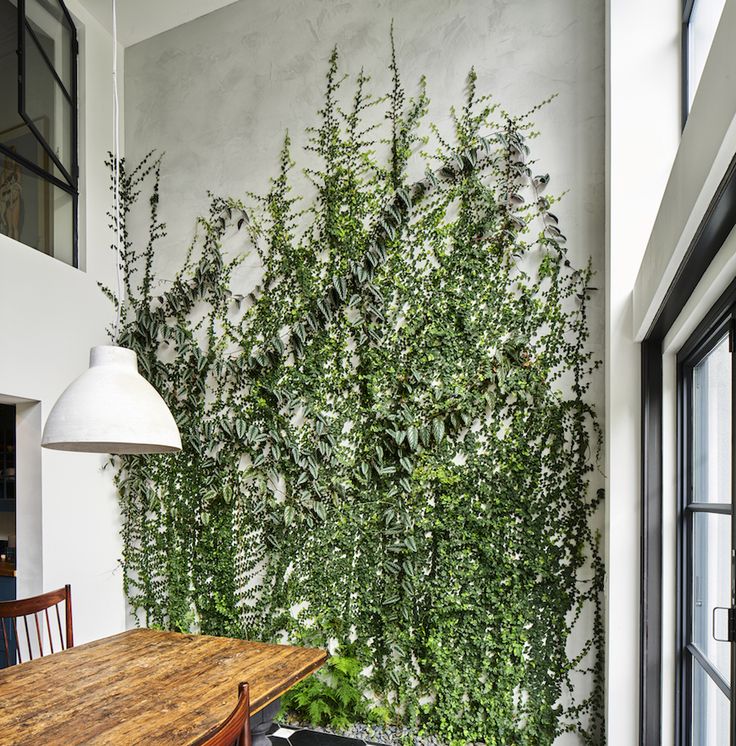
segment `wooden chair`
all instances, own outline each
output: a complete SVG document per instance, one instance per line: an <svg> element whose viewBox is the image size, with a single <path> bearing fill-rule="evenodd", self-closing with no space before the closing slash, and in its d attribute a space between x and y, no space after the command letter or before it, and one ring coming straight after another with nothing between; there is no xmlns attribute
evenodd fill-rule
<svg viewBox="0 0 736 746"><path fill-rule="evenodd" d="M250 719L250 710L249 687L247 683L240 683L238 701L234 710L223 722L191 744L191 746L251 746Z"/></svg>
<svg viewBox="0 0 736 746"><path fill-rule="evenodd" d="M29 660L34 658L34 652L39 656L45 655L44 641L50 653L73 647L71 592L70 584L65 587L30 598L0 602L0 624L5 655L6 667L23 661L24 650ZM65 607L64 612L65 622L62 628L62 619L59 606L63 602ZM56 611L49 616L49 611L53 607Z"/></svg>

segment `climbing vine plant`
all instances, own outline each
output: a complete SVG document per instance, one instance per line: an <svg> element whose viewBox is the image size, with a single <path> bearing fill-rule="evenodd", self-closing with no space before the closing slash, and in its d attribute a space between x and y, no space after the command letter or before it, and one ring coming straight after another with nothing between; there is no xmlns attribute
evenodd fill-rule
<svg viewBox="0 0 736 746"><path fill-rule="evenodd" d="M368 76L358 74L347 106L336 51L330 60L324 104L308 139L311 167L304 171L314 190L307 205L294 194L295 174L288 136L268 194L243 201L213 197L179 273L166 284L155 273L155 246L166 230L159 217L160 159L152 155L122 175L125 303L119 342L136 351L142 372L165 397L181 428L181 454L115 458L116 476L122 506L126 595L144 622L173 629L329 646L338 652L329 675L298 688L288 702L316 722L367 720L400 723L409 734L433 733L449 744L551 744L560 733L577 732L584 743L602 743L602 562L591 522L600 500L592 481L599 431L587 394L596 366L588 346L591 269L571 267L546 184L530 156L531 116L511 117L478 92L472 71L462 107L452 111L453 133L426 124L428 101L423 81L415 98L407 97L392 56L393 86L383 98L371 95ZM135 248L124 220L150 182L148 243ZM242 279L242 257L256 251L261 270Z"/></svg>

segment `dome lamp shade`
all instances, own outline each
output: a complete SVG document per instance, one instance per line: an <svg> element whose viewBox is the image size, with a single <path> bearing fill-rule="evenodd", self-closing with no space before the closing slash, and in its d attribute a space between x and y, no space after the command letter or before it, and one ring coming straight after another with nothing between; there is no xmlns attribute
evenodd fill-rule
<svg viewBox="0 0 736 746"><path fill-rule="evenodd" d="M110 344L91 348L89 368L66 388L50 412L43 432L42 447L65 451L119 454L140 454L173 452L181 450L181 439L175 420L161 396L138 371L136 353L129 349Z"/></svg>

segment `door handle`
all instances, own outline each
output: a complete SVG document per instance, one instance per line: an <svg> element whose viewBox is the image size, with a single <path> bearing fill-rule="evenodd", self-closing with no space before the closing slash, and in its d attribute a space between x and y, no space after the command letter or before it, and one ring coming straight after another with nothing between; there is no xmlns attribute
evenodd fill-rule
<svg viewBox="0 0 736 746"><path fill-rule="evenodd" d="M736 616L733 608L725 607L714 607L712 611L712 636L714 640L721 642L732 642L736 641ZM716 612L721 610L727 611L727 638L720 638L716 636Z"/></svg>

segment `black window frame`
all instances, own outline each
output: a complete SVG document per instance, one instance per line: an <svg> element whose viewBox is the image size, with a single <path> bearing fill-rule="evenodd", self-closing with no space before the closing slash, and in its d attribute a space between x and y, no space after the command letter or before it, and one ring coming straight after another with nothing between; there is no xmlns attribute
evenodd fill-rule
<svg viewBox="0 0 736 746"><path fill-rule="evenodd" d="M675 708L677 744L690 744L692 732L692 689L693 661L696 660L706 673L727 698L731 707L732 689L721 674L713 666L696 644L692 642L692 585L690 581L693 571L693 526L695 513L708 513L732 516L732 502L694 502L692 453L694 432L693 419L693 370L726 336L729 341L729 350L733 355L734 333L736 326L736 280L720 297L677 354L677 581L676 642L677 646ZM736 403L736 390L735 385L736 365L732 364L731 382L732 394L732 412L731 455L733 467L734 441L734 407Z"/></svg>
<svg viewBox="0 0 736 746"><path fill-rule="evenodd" d="M689 114L690 80L689 70L690 54L690 25L696 0L683 0L682 5L681 32L681 127L684 129Z"/></svg>
<svg viewBox="0 0 736 746"><path fill-rule="evenodd" d="M682 0L681 31L681 73L680 77L681 81L681 128L684 129L690 112L690 37L690 27L695 6L699 0Z"/></svg>
<svg viewBox="0 0 736 746"><path fill-rule="evenodd" d="M639 732L639 746L657 746L661 745L662 719L662 618L663 486L662 455L664 443L663 420L663 375L662 352L664 339L736 224L736 157L734 157L724 175L641 344L641 538ZM724 314L731 305L730 293L736 297L735 279L702 323L714 323L719 313ZM682 745L681 720L677 709L675 725L675 744ZM678 578L682 571L681 542L678 542ZM676 691L676 705L681 707L681 693Z"/></svg>
<svg viewBox="0 0 736 746"><path fill-rule="evenodd" d="M63 0L57 0L70 28L71 91L64 83L43 49L26 15L26 0L17 0L18 114L62 175L63 179L45 170L32 161L0 144L0 155L16 162L39 178L69 194L72 199L72 267L79 268L78 228L79 212L78 114L78 62L79 46L76 25ZM28 32L71 108L71 170L67 169L38 129L26 111L26 31Z"/></svg>

